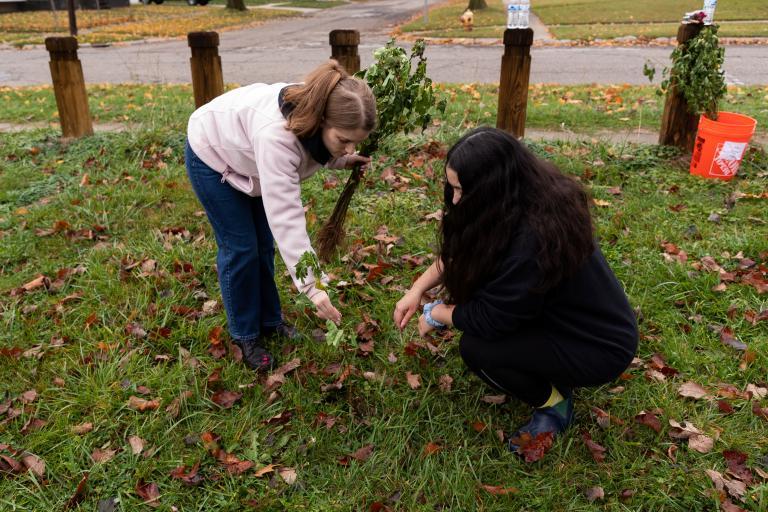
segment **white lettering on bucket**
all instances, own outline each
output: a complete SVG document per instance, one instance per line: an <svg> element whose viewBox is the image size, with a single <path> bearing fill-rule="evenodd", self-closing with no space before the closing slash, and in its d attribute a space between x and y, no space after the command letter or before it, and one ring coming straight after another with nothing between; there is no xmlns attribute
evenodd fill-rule
<svg viewBox="0 0 768 512"><path fill-rule="evenodd" d="M748 143L726 141L722 143L718 143L709 173L712 176L730 176L735 175L738 170L740 163Z"/></svg>

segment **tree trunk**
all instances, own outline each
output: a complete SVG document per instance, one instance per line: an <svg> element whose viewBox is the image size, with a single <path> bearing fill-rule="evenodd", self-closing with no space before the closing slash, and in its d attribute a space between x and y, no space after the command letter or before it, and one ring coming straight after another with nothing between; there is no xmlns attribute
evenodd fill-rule
<svg viewBox="0 0 768 512"><path fill-rule="evenodd" d="M467 9L474 11L487 8L487 5L486 0L469 0L469 5L468 3Z"/></svg>
<svg viewBox="0 0 768 512"><path fill-rule="evenodd" d="M244 11L248 8L246 8L244 0L227 0L226 3L226 8L229 9L233 9L243 11Z"/></svg>

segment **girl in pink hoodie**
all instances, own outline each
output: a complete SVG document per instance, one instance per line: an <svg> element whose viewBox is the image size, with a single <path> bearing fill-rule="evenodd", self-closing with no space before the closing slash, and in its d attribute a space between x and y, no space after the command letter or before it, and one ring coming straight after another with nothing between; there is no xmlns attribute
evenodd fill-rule
<svg viewBox="0 0 768 512"><path fill-rule="evenodd" d="M336 61L330 60L312 71L303 83L254 84L229 91L196 110L189 119L186 152L186 167L194 191L204 207L216 237L218 275L230 333L235 343L241 348L245 364L255 370L271 368L275 361L262 344L266 338L277 335L296 338L296 330L283 322L278 292L274 279L274 245L275 241L295 285L316 305L318 317L339 323L341 315L325 292L316 286L318 277L310 273L304 280L296 277L296 265L303 252L312 251L300 195L300 183L322 167L347 169L370 160L355 153L355 147L375 128L377 103L365 81L350 76Z"/></svg>

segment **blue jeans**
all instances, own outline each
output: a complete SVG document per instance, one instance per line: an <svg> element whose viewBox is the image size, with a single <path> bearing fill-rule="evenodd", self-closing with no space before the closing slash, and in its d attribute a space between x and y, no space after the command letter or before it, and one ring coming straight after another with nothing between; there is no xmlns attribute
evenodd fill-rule
<svg viewBox="0 0 768 512"><path fill-rule="evenodd" d="M218 248L217 261L219 282L231 336L236 340L247 341L258 339L263 328L278 326L282 321L279 295L274 279L274 240L268 224L261 197L251 197L237 190L222 180L222 174L212 169L197 156L187 142L185 150L186 169L194 191L205 210L214 232Z"/></svg>

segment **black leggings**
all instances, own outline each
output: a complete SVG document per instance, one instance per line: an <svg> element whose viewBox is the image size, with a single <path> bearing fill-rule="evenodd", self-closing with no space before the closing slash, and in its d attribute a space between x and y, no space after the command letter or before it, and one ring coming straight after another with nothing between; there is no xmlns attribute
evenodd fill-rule
<svg viewBox="0 0 768 512"><path fill-rule="evenodd" d="M564 395L569 395L575 387L602 385L613 380L625 370L634 355L634 349L609 349L582 344L554 341L539 331L529 330L520 332L506 340L487 340L464 333L460 341L460 353L468 368L491 386L532 406L539 407L549 399L552 384Z"/></svg>

